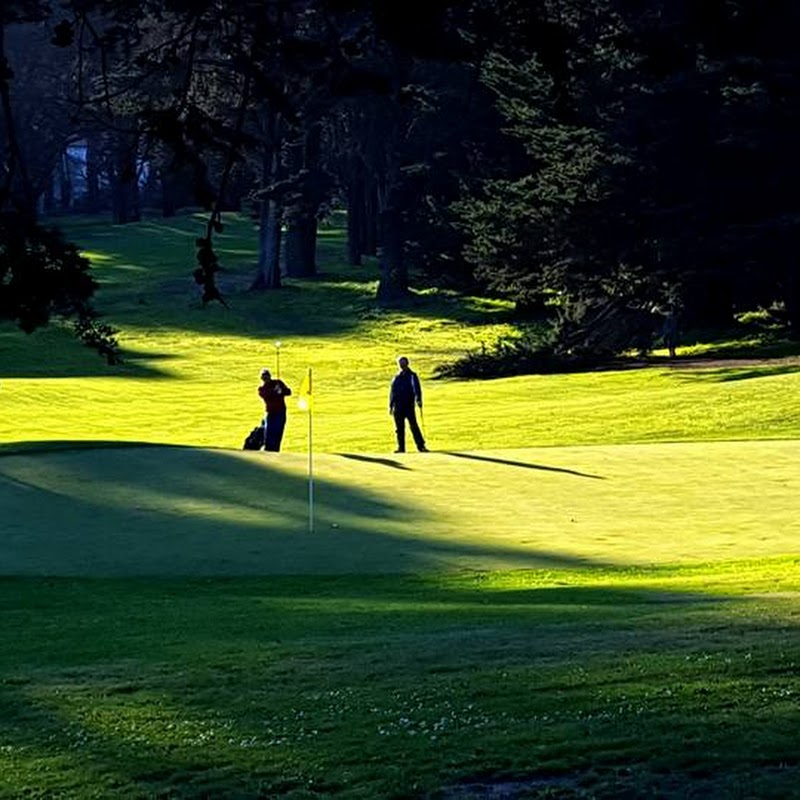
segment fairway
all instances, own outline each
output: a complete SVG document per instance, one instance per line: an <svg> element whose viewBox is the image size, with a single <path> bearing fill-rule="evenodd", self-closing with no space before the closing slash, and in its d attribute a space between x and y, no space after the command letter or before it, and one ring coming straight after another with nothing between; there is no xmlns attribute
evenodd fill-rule
<svg viewBox="0 0 800 800"><path fill-rule="evenodd" d="M800 530L800 367L796 360L695 361L705 344L687 345L673 364L662 357L629 369L477 380L437 379L436 367L498 340L512 328L507 304L424 289L395 311L374 307L376 265L343 267L341 231L322 231L319 276L264 294L246 291L255 253L251 219L234 215L219 238L229 308L200 307L187 271L200 214L110 230L106 222L73 221L73 235L92 255L101 283L102 309L120 329L125 363L108 368L58 325L29 336L0 326L0 770L0 798L131 799L441 800L767 798L798 798ZM291 398L283 453L245 452L239 448L263 410L254 388L262 366L275 367L279 340L282 376L296 394L307 368L314 369L313 517L309 506L309 418ZM427 453L396 454L386 395L398 353L409 355L424 384Z"/></svg>
<svg viewBox="0 0 800 800"><path fill-rule="evenodd" d="M7 515L0 547L1 574L92 576L175 575L361 574L494 569L649 565L788 555L795 552L800 528L796 512L800 483L800 445L795 441L573 447L418 454L322 454L315 457L313 521L309 513L307 458L297 454L242 453L185 448L131 447L68 450L0 458L0 504Z"/></svg>

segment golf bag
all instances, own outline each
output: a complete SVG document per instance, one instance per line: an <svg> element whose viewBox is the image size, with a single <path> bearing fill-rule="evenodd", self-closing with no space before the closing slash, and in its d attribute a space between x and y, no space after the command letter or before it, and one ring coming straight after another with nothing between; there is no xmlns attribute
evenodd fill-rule
<svg viewBox="0 0 800 800"><path fill-rule="evenodd" d="M260 450L264 445L264 437L265 429L263 423L250 432L246 438L243 445L243 450Z"/></svg>

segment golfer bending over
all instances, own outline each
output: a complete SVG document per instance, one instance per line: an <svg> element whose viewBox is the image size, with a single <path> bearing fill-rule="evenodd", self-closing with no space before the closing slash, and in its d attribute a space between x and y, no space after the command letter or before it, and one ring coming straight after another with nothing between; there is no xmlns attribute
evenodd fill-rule
<svg viewBox="0 0 800 800"><path fill-rule="evenodd" d="M423 435L416 420L415 409L415 403L422 411L422 394L421 385L417 374L410 369L408 358L402 356L397 359L399 370L391 382L389 401L390 414L394 417L397 441L397 453L405 452L405 422L407 421L418 451L427 452Z"/></svg>
<svg viewBox="0 0 800 800"><path fill-rule="evenodd" d="M272 380L270 371L266 368L261 371L262 384L258 387L258 393L264 402L266 410L265 423L265 437L264 450L269 451L279 452L286 422L286 412L285 397L293 394L288 386L280 379Z"/></svg>

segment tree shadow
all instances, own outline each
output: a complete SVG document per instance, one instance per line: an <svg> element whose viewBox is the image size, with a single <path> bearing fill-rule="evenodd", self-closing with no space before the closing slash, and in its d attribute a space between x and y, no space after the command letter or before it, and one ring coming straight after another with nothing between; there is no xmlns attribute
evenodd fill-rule
<svg viewBox="0 0 800 800"><path fill-rule="evenodd" d="M494 457L479 455L472 453L463 453L451 451L437 451L442 454L454 457L518 467L536 470L561 473L592 479L605 480L605 477L569 469L544 465L505 459Z"/></svg>
<svg viewBox="0 0 800 800"><path fill-rule="evenodd" d="M607 565L611 562L526 546L462 540L456 535L425 536L426 524L438 522L432 513L392 497L345 483L314 477L314 531L309 530L308 476L281 469L280 455L161 446L159 454L136 443L88 449L88 443L79 442L75 448L56 450L41 458L38 454L0 454L0 505L5 510L4 535L0 541L0 574L55 575L208 575L391 573L503 563L520 567L585 567Z"/></svg>
<svg viewBox="0 0 800 800"><path fill-rule="evenodd" d="M255 340L266 336L326 336L355 331L377 318L403 316L455 319L468 326L507 321L509 311L453 294L412 291L400 309L380 309L374 294L379 271L373 259L358 268L343 264L343 231L327 230L319 237L319 274L309 279L287 279L281 291L251 292L257 243L252 219L230 215L224 233L215 237L222 264L220 280L229 308L201 303L199 289L193 281L194 238L204 233L204 219L196 214L168 220L153 218L117 227L97 219L57 218L52 221L95 260L94 273L101 285L94 301L108 323L124 335L126 330L158 324L164 330L226 334ZM170 377L167 367L157 362L174 356L135 352L122 348L123 365L112 367L76 342L68 330L44 329L29 337L19 331L0 327L0 350L8 349L8 359L3 352L3 373L15 377L66 376ZM58 360L47 357L57 349Z"/></svg>
<svg viewBox="0 0 800 800"><path fill-rule="evenodd" d="M708 343L709 347L700 354L683 356L678 361L688 360L731 361L783 359L800 356L800 340L792 336L791 328L784 325L768 332L761 328L753 329L747 326L721 332L705 331L696 331L695 340Z"/></svg>
<svg viewBox="0 0 800 800"><path fill-rule="evenodd" d="M409 470L410 468L406 465L396 460L387 458L365 456L363 455L348 453L337 453L342 457L348 459L367 463L371 463L388 466L389 467L402 470Z"/></svg>
<svg viewBox="0 0 800 800"><path fill-rule="evenodd" d="M25 334L9 323L1 323L0 328L0 353L2 357L0 368L0 377L27 379L43 378L88 377L150 378L157 379L172 377L172 372L167 368L160 368L157 364L169 362L180 358L175 354L145 352L123 347L119 350L124 363L110 366L95 352L78 341L68 329L54 324L47 328L38 330L30 334Z"/></svg>
<svg viewBox="0 0 800 800"><path fill-rule="evenodd" d="M754 668L749 653L766 653L776 638L786 639L787 623L747 613L745 599L708 594L615 587L611 572L606 586L539 586L505 591L483 585L480 576L438 580L432 576L302 577L184 580L0 580L0 601L14 645L3 657L0 689L5 755L33 759L59 758L59 775L40 776L57 790L66 781L92 781L92 791L118 796L277 796L308 787L292 763L316 764L327 793L336 793L339 772L330 765L353 758L353 764L387 760L386 744L379 735L349 743L341 732L369 717L373 728L386 715L400 717L408 700L418 717L458 719L462 705L510 726L530 726L529 719L564 704L581 725L582 715L612 709L604 724L624 732L634 719L637 735L663 747L661 716L697 709L691 692L700 685L704 703L715 680L754 682ZM492 727L472 732L466 747L501 755L505 739ZM625 699L638 684L651 690L633 705L647 704L652 718L623 714ZM726 728L751 729L750 708L726 708ZM763 728L785 728L788 719L767 716L767 696L757 698ZM492 696L496 692L503 710L511 697L519 704L514 713L500 716ZM697 745L680 726L686 742L675 758ZM35 791L36 774L15 789ZM671 692L686 681L687 693ZM518 698L509 688L519 679ZM727 656L749 654L734 663Z"/></svg>
<svg viewBox="0 0 800 800"><path fill-rule="evenodd" d="M679 374L682 380L698 382L702 381L723 383L792 374L800 372L800 364L766 365L746 369L741 367L705 368L701 365L691 370L687 369Z"/></svg>
<svg viewBox="0 0 800 800"><path fill-rule="evenodd" d="M135 442L115 440L44 440L18 441L6 443L0 443L0 458L21 454L42 453L87 450L100 450L136 447L141 448L166 447L166 445L150 442ZM190 445L169 445L178 448L183 447L190 448ZM7 474L4 478L8 479Z"/></svg>
<svg viewBox="0 0 800 800"><path fill-rule="evenodd" d="M345 230L321 229L317 246L318 274L307 279L287 279L280 291L250 292L257 259L257 230L247 215L226 214L224 233L215 235L215 247L221 258L220 284L233 313L251 323L268 326L271 333L302 332L308 336L352 330L377 315L395 314L454 319L467 325L510 321L511 309L484 301L473 301L454 292L411 291L398 308L382 309L375 298L375 284L380 276L376 259L369 259L361 266L346 265L343 258ZM192 214L166 220L154 217L122 227L102 223L84 224L80 221L61 218L56 221L78 245L106 259L98 273L115 285L109 310L114 326L140 324L140 312L133 303L118 304L124 290L124 281L116 281L114 262L137 263L143 273L130 281L131 298L145 290L157 300L165 294L163 326L192 330L195 322L201 330L230 330L231 313L215 316L212 309L199 308L200 293L193 281L194 258L193 239L204 234L205 222L201 215ZM197 295L198 307L177 315L170 299L177 289ZM98 295L98 306L105 311L103 290ZM113 253L108 246L113 235Z"/></svg>

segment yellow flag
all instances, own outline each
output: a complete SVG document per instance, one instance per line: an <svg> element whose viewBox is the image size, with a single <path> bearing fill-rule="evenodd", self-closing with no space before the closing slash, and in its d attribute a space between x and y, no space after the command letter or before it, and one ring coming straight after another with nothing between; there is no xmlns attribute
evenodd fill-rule
<svg viewBox="0 0 800 800"><path fill-rule="evenodd" d="M302 410L311 411L313 405L311 368L309 368L301 384L298 399L298 407Z"/></svg>

